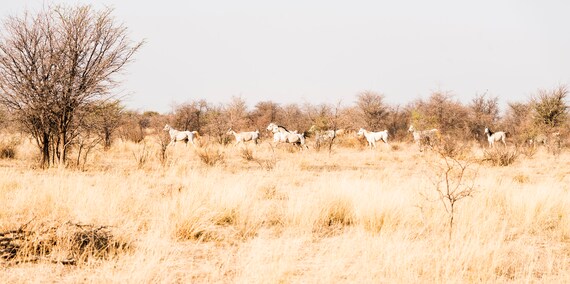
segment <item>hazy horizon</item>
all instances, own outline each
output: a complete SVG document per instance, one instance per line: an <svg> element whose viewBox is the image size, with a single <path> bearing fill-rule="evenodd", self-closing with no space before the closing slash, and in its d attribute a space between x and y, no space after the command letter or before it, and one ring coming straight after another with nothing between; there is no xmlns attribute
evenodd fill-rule
<svg viewBox="0 0 570 284"><path fill-rule="evenodd" d="M525 100L539 89L551 89L561 84L570 84L570 38L565 33L570 24L567 16L570 4L563 1L482 1L470 3L459 3L455 1L408 1L392 2L361 1L346 3L339 1L289 1L285 3L269 3L265 1L210 1L206 2L166 1L141 3L136 1L70 1L10 0L5 2L0 16L20 15L27 9L35 11L46 5L62 3L73 5L90 2L96 8L113 7L116 20L128 26L133 41L145 40L146 44L135 57L135 61L125 69L124 83L117 91L120 96L128 96L125 102L128 108L169 112L173 103L201 99L216 103L229 101L232 96L242 96L250 106L260 101L271 100L280 103L334 103L341 99L344 105L352 104L357 93L368 90L384 94L387 102L393 104L405 104L419 98L427 98L433 90L451 91L461 102L467 102L477 94L485 93L498 97L502 106L511 101Z"/></svg>

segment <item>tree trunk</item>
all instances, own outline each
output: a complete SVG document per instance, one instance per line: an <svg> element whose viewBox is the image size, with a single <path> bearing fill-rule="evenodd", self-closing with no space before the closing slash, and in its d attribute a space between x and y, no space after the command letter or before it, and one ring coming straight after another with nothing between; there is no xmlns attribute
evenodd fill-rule
<svg viewBox="0 0 570 284"><path fill-rule="evenodd" d="M50 143L49 134L45 132L43 133L42 142L42 160L41 164L42 168L46 168L49 167L50 163L50 151L49 146L50 148Z"/></svg>
<svg viewBox="0 0 570 284"><path fill-rule="evenodd" d="M104 132L104 149L107 150L110 148L111 144L111 132L109 128L105 127Z"/></svg>

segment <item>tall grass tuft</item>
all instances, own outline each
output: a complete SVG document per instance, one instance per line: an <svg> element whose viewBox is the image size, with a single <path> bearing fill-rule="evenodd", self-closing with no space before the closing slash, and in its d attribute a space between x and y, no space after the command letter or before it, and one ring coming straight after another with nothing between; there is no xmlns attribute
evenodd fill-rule
<svg viewBox="0 0 570 284"><path fill-rule="evenodd" d="M214 150L208 147L204 147L206 148L198 149L196 152L198 156L203 163L208 166L215 166L215 165L223 163L225 159L224 153L218 149Z"/></svg>
<svg viewBox="0 0 570 284"><path fill-rule="evenodd" d="M484 156L483 161L491 163L494 166L508 166L514 163L517 159L519 155L519 151L516 149L512 149L505 147L496 147L484 151Z"/></svg>
<svg viewBox="0 0 570 284"><path fill-rule="evenodd" d="M252 150L246 147L245 147L241 149L240 152L242 159L246 161L254 161L255 159Z"/></svg>

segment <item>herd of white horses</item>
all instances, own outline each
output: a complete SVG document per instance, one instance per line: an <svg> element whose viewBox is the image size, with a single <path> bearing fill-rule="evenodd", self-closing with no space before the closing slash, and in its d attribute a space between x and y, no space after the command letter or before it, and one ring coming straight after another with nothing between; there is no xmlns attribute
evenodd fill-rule
<svg viewBox="0 0 570 284"><path fill-rule="evenodd" d="M273 144L286 143L292 144L302 149L308 149L306 142L305 133L299 133L296 131L291 131L283 126L271 122L265 130L273 132ZM408 130L412 135L414 141L422 152L422 145L429 145L433 143L439 135L438 129L420 130L416 130L412 124ZM195 140L198 136L198 131L179 131L166 124L163 130L168 131L171 139L168 146L173 145L179 141L196 146ZM385 144L389 145L388 140L389 134L387 130L376 132L367 131L366 129L360 128L356 135L359 137L364 137L368 143L370 149L376 148L376 142L381 141ZM236 132L230 128L225 135L233 135L235 138L234 146L251 141L255 144L259 144L260 134L259 130L247 132ZM493 132L487 126L484 131L487 136L489 147L495 147L495 142L499 142L506 146L506 132L502 131ZM345 133L344 129L334 130L316 131L314 125L309 131L318 135L316 136L325 139L332 139ZM544 143L538 136L537 137L537 142Z"/></svg>

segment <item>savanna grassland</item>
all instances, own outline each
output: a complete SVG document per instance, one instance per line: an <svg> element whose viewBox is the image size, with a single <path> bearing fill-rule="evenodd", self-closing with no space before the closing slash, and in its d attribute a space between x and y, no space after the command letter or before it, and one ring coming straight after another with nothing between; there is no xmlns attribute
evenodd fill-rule
<svg viewBox="0 0 570 284"><path fill-rule="evenodd" d="M16 159L0 159L0 231L17 246L11 258L0 260L0 283L51 282L190 283L203 282L278 283L488 282L561 282L570 278L570 155L566 150L555 156L542 147L532 154L520 154L512 164L500 168L484 161L484 150L478 145L472 145L454 160L467 167L459 186L470 193L455 203L451 232L446 200L435 190L446 184L441 179L443 156L433 151L420 152L412 143L395 143L370 150L362 146L346 147L334 146L332 151L310 149L300 153L282 145L272 149L267 141L259 145L237 146L208 146L206 151L181 144L168 148L165 163L159 160L159 145L150 135L143 144L117 141L109 150L94 149L84 169L66 168L36 169L37 149L26 139L18 146ZM449 175L452 186L458 175ZM203 158L210 159L212 165L205 165Z"/></svg>

